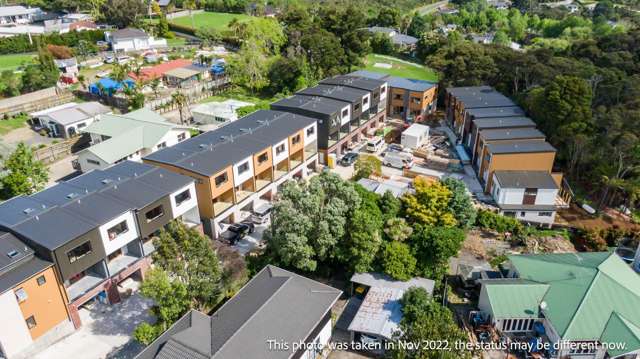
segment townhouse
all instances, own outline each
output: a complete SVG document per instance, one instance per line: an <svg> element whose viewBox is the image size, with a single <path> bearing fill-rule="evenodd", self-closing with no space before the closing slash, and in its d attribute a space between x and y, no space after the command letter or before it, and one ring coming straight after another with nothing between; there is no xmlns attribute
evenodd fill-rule
<svg viewBox="0 0 640 359"><path fill-rule="evenodd" d="M387 98L387 115L393 118L398 118L407 121L419 121L424 117L434 113L437 105L437 94L438 88L437 83L428 81L414 79L410 79L378 73L365 70L359 70L349 74L349 76L360 76L366 78L387 81L389 89L389 95Z"/></svg>
<svg viewBox="0 0 640 359"><path fill-rule="evenodd" d="M549 349L545 357L597 359L606 358L639 358L640 348L640 277L614 251L606 252L523 255L510 255L503 271L507 278L482 280L478 306L485 322L491 325L498 331L506 334L534 336Z"/></svg>
<svg viewBox="0 0 640 359"><path fill-rule="evenodd" d="M73 325L77 328L82 324L78 312L81 306L94 299L114 303L121 301L117 286L129 277L142 278L150 263L150 255L154 249L150 241L157 231L173 219L181 219L191 225L198 225L199 221L194 180L157 167L126 161L105 170L96 170L29 196L19 196L0 204L0 228L14 235L34 250L39 258L54 264L55 274L64 291L66 305Z"/></svg>
<svg viewBox="0 0 640 359"><path fill-rule="evenodd" d="M260 110L222 127L202 134L147 156L142 161L194 178L200 214L206 233L214 238L220 234L222 223L236 222L241 220L263 201L272 199L281 184L290 178L304 178L317 167L318 128L316 119L296 114L270 110ZM348 109L348 103L343 105Z"/></svg>
<svg viewBox="0 0 640 359"><path fill-rule="evenodd" d="M515 117L498 117L480 118L476 119L472 122L470 131L466 137L466 141L463 142L466 150L473 155L477 150L478 138L481 130L485 130L527 128L536 128L535 123L530 118L522 116Z"/></svg>
<svg viewBox="0 0 640 359"><path fill-rule="evenodd" d="M249 358L270 358L313 359L322 357L323 349L328 346L332 333L331 309L342 294L340 290L334 288L268 264L257 274L232 298L210 316L192 309L139 354L135 359L174 358L215 358L226 359Z"/></svg>
<svg viewBox="0 0 640 359"><path fill-rule="evenodd" d="M67 310L65 293L54 271L52 262L43 260L35 256L35 252L12 234L4 231L0 231L0 311L2 315L2 326L0 326L0 358L29 357L28 353L36 349L45 347L73 331Z"/></svg>
<svg viewBox="0 0 640 359"><path fill-rule="evenodd" d="M502 129L486 129L479 132L478 139L475 152L471 154L471 158L477 171L479 169L485 154L485 147L490 144L517 142L526 141L545 141L546 137L544 134L535 128L504 128Z"/></svg>

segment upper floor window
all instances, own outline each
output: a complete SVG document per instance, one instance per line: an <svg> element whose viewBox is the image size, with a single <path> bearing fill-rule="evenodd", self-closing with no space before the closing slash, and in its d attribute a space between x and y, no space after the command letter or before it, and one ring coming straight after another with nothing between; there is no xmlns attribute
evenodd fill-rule
<svg viewBox="0 0 640 359"><path fill-rule="evenodd" d="M98 166L101 164L100 161L98 161L91 159L87 159L87 161L86 159L87 163L95 165L99 165Z"/></svg>
<svg viewBox="0 0 640 359"><path fill-rule="evenodd" d="M265 152L261 154L260 154L257 159L259 164L261 164L267 161L268 159L268 154L269 153Z"/></svg>
<svg viewBox="0 0 640 359"><path fill-rule="evenodd" d="M116 238L120 235L128 231L128 225L126 220L125 220L121 222L112 227L107 231L109 239L112 240Z"/></svg>
<svg viewBox="0 0 640 359"><path fill-rule="evenodd" d="M167 147L167 146L166 142L163 142L159 144L158 143L157 148L158 150L163 148Z"/></svg>
<svg viewBox="0 0 640 359"><path fill-rule="evenodd" d="M243 163L238 166L238 174L241 174L249 170L249 163L248 161Z"/></svg>
<svg viewBox="0 0 640 359"><path fill-rule="evenodd" d="M306 133L307 136L309 137L315 134L315 128L314 126L310 126L312 127L307 128Z"/></svg>
<svg viewBox="0 0 640 359"><path fill-rule="evenodd" d="M416 104L420 104L421 102L421 98L417 97L412 97L412 102Z"/></svg>
<svg viewBox="0 0 640 359"><path fill-rule="evenodd" d="M360 104L358 103L359 104L355 104L354 107L354 112L358 111L360 108Z"/></svg>
<svg viewBox="0 0 640 359"><path fill-rule="evenodd" d="M526 188L524 194L523 200L523 204L527 205L531 205L535 204L538 190L535 188Z"/></svg>
<svg viewBox="0 0 640 359"><path fill-rule="evenodd" d="M395 94L394 97L395 100L401 100L402 98L402 94Z"/></svg>
<svg viewBox="0 0 640 359"><path fill-rule="evenodd" d="M215 184L217 188L228 181L228 177L226 172L220 175L215 178Z"/></svg>
<svg viewBox="0 0 640 359"><path fill-rule="evenodd" d="M189 189L186 190L176 195L175 198L176 206L179 206L184 202L190 199L191 199L191 193Z"/></svg>
<svg viewBox="0 0 640 359"><path fill-rule="evenodd" d="M186 139L186 133L183 132L183 133L178 134L177 138L178 142L180 142Z"/></svg>
<svg viewBox="0 0 640 359"><path fill-rule="evenodd" d="M381 86L380 93L383 94L386 92L386 86L382 87Z"/></svg>
<svg viewBox="0 0 640 359"><path fill-rule="evenodd" d="M286 148L285 149L285 144L283 143L279 145L276 148L276 154L279 155L284 152Z"/></svg>
<svg viewBox="0 0 640 359"><path fill-rule="evenodd" d="M91 242L87 241L74 248L68 252L67 253L68 258L70 263L72 263L92 253L92 249Z"/></svg>
<svg viewBox="0 0 640 359"><path fill-rule="evenodd" d="M301 139L300 135L298 134L299 135L295 135L292 139L292 144L294 145L299 143Z"/></svg>
<svg viewBox="0 0 640 359"><path fill-rule="evenodd" d="M543 217L551 217L553 214L553 212L545 211L544 212L540 212L539 211L538 216Z"/></svg>
<svg viewBox="0 0 640 359"><path fill-rule="evenodd" d="M32 329L36 327L37 325L36 321L34 316L31 316L26 319L26 322L28 329Z"/></svg>
<svg viewBox="0 0 640 359"><path fill-rule="evenodd" d="M349 112L349 110L348 109L344 109L342 112L342 116L343 118L348 116Z"/></svg>
<svg viewBox="0 0 640 359"><path fill-rule="evenodd" d="M41 286L45 284L46 283L46 279L45 275L42 275L37 278L37 282L38 286Z"/></svg>
<svg viewBox="0 0 640 359"><path fill-rule="evenodd" d="M14 291L18 303L20 303L26 301L28 298L28 296L26 292L23 288L19 288Z"/></svg>
<svg viewBox="0 0 640 359"><path fill-rule="evenodd" d="M164 215L163 207L164 206L160 205L156 207L147 212L146 212L145 216L147 221L148 222L152 221Z"/></svg>
<svg viewBox="0 0 640 359"><path fill-rule="evenodd" d="M366 106L369 102L369 97L365 97L363 100L363 105Z"/></svg>

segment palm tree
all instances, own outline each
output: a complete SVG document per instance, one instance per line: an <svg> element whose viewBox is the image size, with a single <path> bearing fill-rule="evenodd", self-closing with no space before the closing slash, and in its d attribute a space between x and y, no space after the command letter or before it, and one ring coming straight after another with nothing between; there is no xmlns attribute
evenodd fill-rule
<svg viewBox="0 0 640 359"><path fill-rule="evenodd" d="M172 94L172 103L176 105L178 109L180 118L180 122L182 126L186 124L186 118L185 120L186 111L184 110L188 110L188 102L186 97L183 93L179 92L177 92Z"/></svg>

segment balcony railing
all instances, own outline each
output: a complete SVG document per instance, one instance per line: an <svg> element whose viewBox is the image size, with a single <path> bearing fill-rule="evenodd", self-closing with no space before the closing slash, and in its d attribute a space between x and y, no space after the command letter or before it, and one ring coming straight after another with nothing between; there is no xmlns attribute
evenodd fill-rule
<svg viewBox="0 0 640 359"><path fill-rule="evenodd" d="M88 274L66 288L69 297L71 301L75 300L90 290L94 288L106 279L96 274Z"/></svg>
<svg viewBox="0 0 640 359"><path fill-rule="evenodd" d="M107 268L108 266L110 276L114 276L131 265L131 264L135 262L140 258L130 255L121 255L107 263Z"/></svg>
<svg viewBox="0 0 640 359"><path fill-rule="evenodd" d="M231 202L219 201L213 203L214 213L214 215L218 215L227 209L229 208L234 204Z"/></svg>
<svg viewBox="0 0 640 359"><path fill-rule="evenodd" d="M254 193L254 192L246 190L237 190L236 193L236 198L237 202L241 202L243 200L247 198Z"/></svg>

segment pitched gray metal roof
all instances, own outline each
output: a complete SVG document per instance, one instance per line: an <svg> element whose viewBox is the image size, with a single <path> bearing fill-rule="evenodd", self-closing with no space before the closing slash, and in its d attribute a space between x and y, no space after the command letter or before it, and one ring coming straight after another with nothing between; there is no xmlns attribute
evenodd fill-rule
<svg viewBox="0 0 640 359"><path fill-rule="evenodd" d="M523 141L517 142L515 141L510 143L490 143L486 145L489 151L494 154L524 153L549 152L556 152L556 149L547 142L545 141Z"/></svg>
<svg viewBox="0 0 640 359"><path fill-rule="evenodd" d="M390 87L400 88L406 90L419 92L423 92L432 88L436 86L438 83L421 80L410 79L394 76L389 76L387 79Z"/></svg>
<svg viewBox="0 0 640 359"><path fill-rule="evenodd" d="M558 189L557 185L550 173L545 171L495 171L494 173L501 188L527 188L550 189Z"/></svg>
<svg viewBox="0 0 640 359"><path fill-rule="evenodd" d="M10 270L0 276L0 294L1 294L13 288L17 285L27 280L37 274L52 266L52 263L42 260L34 256L29 257Z"/></svg>
<svg viewBox="0 0 640 359"><path fill-rule="evenodd" d="M376 90L387 82L385 80L354 76L344 75L340 75L325 79L320 81L320 84L339 85L363 89L370 91Z"/></svg>
<svg viewBox="0 0 640 359"><path fill-rule="evenodd" d="M487 141L498 140L523 139L545 139L546 137L543 133L535 128L509 128L505 129L488 129L480 131L480 138L481 138Z"/></svg>
<svg viewBox="0 0 640 359"><path fill-rule="evenodd" d="M325 115L332 115L341 111L341 109L350 104L350 102L346 100L337 100L325 97L313 96L296 95L282 99L271 104L272 108L276 109L291 108L299 108L314 113Z"/></svg>
<svg viewBox="0 0 640 359"><path fill-rule="evenodd" d="M361 77L379 80L386 80L389 76L389 75L366 70L358 70L348 74L346 75L350 76Z"/></svg>
<svg viewBox="0 0 640 359"><path fill-rule="evenodd" d="M474 126L479 129L490 128L507 128L530 127L535 127L536 125L534 121L527 117L518 116L520 117L497 117L477 119L473 121Z"/></svg>
<svg viewBox="0 0 640 359"><path fill-rule="evenodd" d="M111 38L114 39L120 39L141 38L148 38L149 36L147 33L142 30L133 28L127 28L123 29L117 30L111 33Z"/></svg>
<svg viewBox="0 0 640 359"><path fill-rule="evenodd" d="M466 111L475 118L474 119L490 118L511 117L516 116L521 117L525 115L525 112L518 106L513 105L509 106L498 107L478 108L470 108Z"/></svg>
<svg viewBox="0 0 640 359"><path fill-rule="evenodd" d="M10 230L50 250L54 250L74 239L87 233L96 228L95 223L84 218L79 217L75 212L68 211L62 207L56 207L50 209L19 224L9 229Z"/></svg>
<svg viewBox="0 0 640 359"><path fill-rule="evenodd" d="M370 93L369 91L360 89L342 86L328 85L321 85L323 84L311 87L298 91L296 94L308 96L317 96L331 98L342 101L355 102L360 102L364 96Z"/></svg>
<svg viewBox="0 0 640 359"><path fill-rule="evenodd" d="M225 359L248 358L290 358L294 353L290 351L269 350L267 340L276 338L291 343L304 340L330 310L334 303L341 296L341 291L293 273L268 265L245 285L243 289L213 314L208 321L200 314L188 313L177 322L182 329L170 328L171 336L163 335L135 358L140 359L160 358L164 359L191 358L208 358Z"/></svg>
<svg viewBox="0 0 640 359"><path fill-rule="evenodd" d="M30 256L34 253L32 249L27 246L12 234L4 231L0 231L0 275L19 262Z"/></svg>
<svg viewBox="0 0 640 359"><path fill-rule="evenodd" d="M507 107L516 106L516 104L510 99L489 86L479 86L477 87L468 87L448 88L447 91L463 103L465 109L478 108L501 107Z"/></svg>
<svg viewBox="0 0 640 359"><path fill-rule="evenodd" d="M207 176L213 175L226 167L279 142L303 128L318 121L312 118L281 111L260 110L222 127L191 138L175 145L153 153L144 158L156 162L169 164Z"/></svg>

